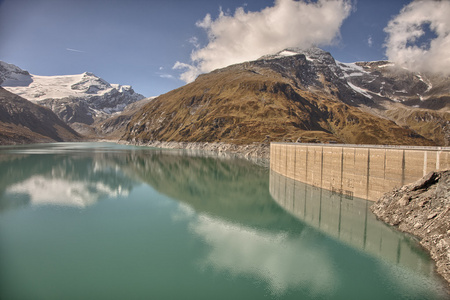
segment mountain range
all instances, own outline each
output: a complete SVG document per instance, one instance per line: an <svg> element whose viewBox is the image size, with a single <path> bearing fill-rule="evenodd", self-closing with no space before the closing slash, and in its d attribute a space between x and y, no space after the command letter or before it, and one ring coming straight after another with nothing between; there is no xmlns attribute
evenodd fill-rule
<svg viewBox="0 0 450 300"><path fill-rule="evenodd" d="M122 139L132 143L148 143L154 141L219 142L240 144L261 143L272 141L332 142L358 144L449 145L450 137L450 78L436 75L416 73L386 61L353 63L342 63L335 60L329 53L317 48L304 50L291 47L273 55L264 56L257 60L234 65L201 75L193 82L154 99L133 116Z"/></svg>
<svg viewBox="0 0 450 300"><path fill-rule="evenodd" d="M34 75L27 72L14 65L5 63L0 61L0 85L7 90L28 100L34 103L50 108L60 119L69 124L85 124L90 125L106 119L115 113L123 111L126 105L136 102L146 97L134 92L131 86L127 85L111 84L92 73L86 72L82 74L57 76L44 76Z"/></svg>
<svg viewBox="0 0 450 300"><path fill-rule="evenodd" d="M37 76L5 63L0 63L0 83L4 88L33 102L51 108L59 118L79 132L92 138L106 138L140 144L147 144L155 141L178 142L221 142L241 145L274 141L329 142L359 144L450 145L450 78L439 74L417 73L387 61L344 63L335 60L331 54L318 48L305 49L289 48L274 54L264 56L254 61L233 65L201 75L194 82L157 97L147 98L135 93L130 86L113 85L91 73L61 76Z"/></svg>

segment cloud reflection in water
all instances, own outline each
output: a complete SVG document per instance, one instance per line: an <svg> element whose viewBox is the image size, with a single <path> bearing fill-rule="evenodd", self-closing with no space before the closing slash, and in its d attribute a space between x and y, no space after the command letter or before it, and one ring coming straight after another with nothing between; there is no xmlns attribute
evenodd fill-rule
<svg viewBox="0 0 450 300"><path fill-rule="evenodd" d="M116 197L119 195L127 195L129 191L123 189L120 185L113 188L101 182L72 181L61 178L46 178L45 176L37 175L22 182L12 185L6 189L6 194L24 194L28 196L32 205L57 205L83 208L96 203L102 198L107 197Z"/></svg>
<svg viewBox="0 0 450 300"><path fill-rule="evenodd" d="M234 276L250 275L267 282L273 294L279 295L290 289L309 289L312 294L318 294L322 296L330 294L336 284L337 274L327 252L322 249L312 248L308 242L308 232L304 231L298 236L292 237L282 232L276 233L260 231L254 228L247 227L217 219L212 218L206 215L200 215L197 219L191 222L190 227L192 231L198 235L211 246L211 250L201 263L202 267L211 267L217 270L228 272Z"/></svg>

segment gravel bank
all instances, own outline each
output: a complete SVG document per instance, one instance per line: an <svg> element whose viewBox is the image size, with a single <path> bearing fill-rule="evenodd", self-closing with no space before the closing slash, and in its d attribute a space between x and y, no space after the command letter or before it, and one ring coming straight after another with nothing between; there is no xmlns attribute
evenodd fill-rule
<svg viewBox="0 0 450 300"><path fill-rule="evenodd" d="M146 143L134 143L119 141L119 143L129 144L141 146L170 149L183 149L193 151L213 152L219 156L233 156L242 157L263 165L268 166L270 155L270 145L267 143L255 143L247 145L241 145L222 143L213 143L203 142L199 143L185 142L168 142L154 141Z"/></svg>
<svg viewBox="0 0 450 300"><path fill-rule="evenodd" d="M438 172L432 172L416 182L402 187L387 193L374 204L371 208L375 215L381 220L397 228L401 231L409 233L417 237L424 248L428 250L432 258L436 263L436 271L450 284L450 170Z"/></svg>

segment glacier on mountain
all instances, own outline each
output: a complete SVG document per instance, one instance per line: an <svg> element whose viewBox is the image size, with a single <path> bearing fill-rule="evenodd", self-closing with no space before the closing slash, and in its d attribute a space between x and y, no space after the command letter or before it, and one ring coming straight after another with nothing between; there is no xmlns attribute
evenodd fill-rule
<svg viewBox="0 0 450 300"><path fill-rule="evenodd" d="M96 116L104 118L114 113L122 111L125 106L145 98L143 95L134 92L131 86L127 85L112 84L90 72L73 75L43 76L31 74L14 65L0 61L0 85L7 90L24 98L30 101L50 108L62 119L67 123L79 122L88 124L92 124L95 120Z"/></svg>

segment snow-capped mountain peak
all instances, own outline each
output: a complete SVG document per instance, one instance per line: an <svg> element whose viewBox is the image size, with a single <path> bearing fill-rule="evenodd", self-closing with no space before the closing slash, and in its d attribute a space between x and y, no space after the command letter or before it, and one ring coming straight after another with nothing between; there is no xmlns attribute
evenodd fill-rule
<svg viewBox="0 0 450 300"><path fill-rule="evenodd" d="M347 63L336 61L331 54L317 47L307 49L297 48L287 48L274 54L264 56L256 61L262 64L272 65L277 72L283 72L286 77L294 80L300 85L310 88L323 89L330 83L335 84L341 88L340 93L348 95L345 99L353 99L348 103L352 105L357 102L363 103L377 101L400 102L415 107L445 107L445 100L440 103L432 102L426 103L426 99L435 99L436 95L440 95L446 99L450 89L448 85L448 80L433 74L414 72L392 62L386 61L359 62ZM321 74L321 80L317 74Z"/></svg>
<svg viewBox="0 0 450 300"><path fill-rule="evenodd" d="M257 60L266 60L282 58L290 56L304 55L308 61L317 61L322 62L326 59L327 60L332 59L331 54L317 47L313 47L305 49L297 47L290 47L292 48L287 48L278 52L274 54L263 56Z"/></svg>
<svg viewBox="0 0 450 300"><path fill-rule="evenodd" d="M81 74L49 76L34 75L27 72L14 65L5 63L0 61L0 84L3 88L32 102L46 106L52 109L60 118L69 123L74 122L91 123L94 121L92 117L101 114L111 114L120 111L127 105L142 99L146 97L134 92L131 86L116 84L112 84L90 72L86 72ZM82 108L82 113L78 110Z"/></svg>
<svg viewBox="0 0 450 300"><path fill-rule="evenodd" d="M81 74L71 75L44 76L31 74L14 65L0 61L0 85L11 92L21 96L30 101L38 101L46 99L56 99L70 97L84 97L101 96L110 92L114 89L120 92L129 92L133 89L128 85L112 84L90 72L86 72Z"/></svg>
<svg viewBox="0 0 450 300"><path fill-rule="evenodd" d="M28 72L23 70L16 66L15 65L6 63L7 62L0 61L0 85L16 86L19 85L27 85L31 83L32 82L30 73Z"/></svg>
<svg viewBox="0 0 450 300"><path fill-rule="evenodd" d="M80 91L84 92L88 94L94 94L113 88L110 84L101 78L89 72L86 72L82 74L81 80L71 86L72 91L73 90Z"/></svg>

